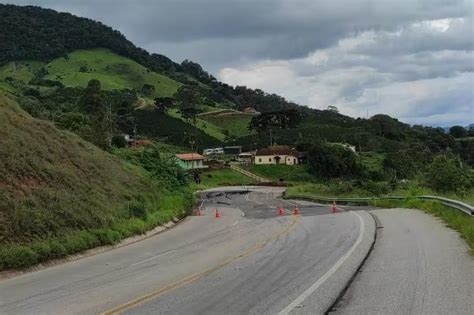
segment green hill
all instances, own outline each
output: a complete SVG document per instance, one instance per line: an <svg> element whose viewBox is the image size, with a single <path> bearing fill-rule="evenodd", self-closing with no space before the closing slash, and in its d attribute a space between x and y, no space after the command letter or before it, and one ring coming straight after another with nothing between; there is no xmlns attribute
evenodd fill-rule
<svg viewBox="0 0 474 315"><path fill-rule="evenodd" d="M172 96L182 84L171 79L165 76L152 71L130 59L116 54L106 49L91 49L75 51L63 57L57 58L48 63L33 61L14 61L7 64L0 68L0 80L4 81L9 77L27 84L43 70L41 77L48 80L59 81L65 86L76 87L74 86L86 87L90 79L97 79L101 81L103 89L108 90L134 89L138 91L142 90L145 83L154 86L154 91L146 96L151 98L163 96Z"/></svg>
<svg viewBox="0 0 474 315"><path fill-rule="evenodd" d="M154 225L165 222L182 211L184 205L172 207L164 194L165 188L156 180L151 179L147 172L140 168L126 163L116 157L101 150L72 133L58 130L51 123L34 119L19 108L18 104L0 93L0 249L0 269L8 267L20 267L43 260L62 256L99 245L112 243L124 237L141 232ZM168 208L162 210L162 204Z"/></svg>

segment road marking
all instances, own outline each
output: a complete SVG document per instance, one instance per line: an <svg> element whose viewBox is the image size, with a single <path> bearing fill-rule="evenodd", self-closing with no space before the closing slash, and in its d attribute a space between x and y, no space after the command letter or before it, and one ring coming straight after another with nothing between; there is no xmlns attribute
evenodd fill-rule
<svg viewBox="0 0 474 315"><path fill-rule="evenodd" d="M256 244L255 246L240 254L230 258L202 272L197 273L188 277L163 287L159 288L152 292L106 311L101 314L103 315L120 314L138 305L180 288L216 271L229 264L240 259L245 258L257 252L262 249L268 244L289 233L296 227L300 219L300 216L295 216L291 224L279 233L278 233L266 240Z"/></svg>
<svg viewBox="0 0 474 315"><path fill-rule="evenodd" d="M171 250L154 256L143 260L130 265L131 266L135 266L146 262L153 259L169 254L173 252L177 251L176 248L175 250Z"/></svg>
<svg viewBox="0 0 474 315"><path fill-rule="evenodd" d="M303 301L307 298L313 293L333 275L340 267L350 256L359 245L362 241L363 236L365 229L365 224L361 216L355 212L351 211L350 213L356 216L360 223L359 231L359 235L356 241L352 246L346 253L346 254L339 259L327 272L305 291L291 303L289 305L279 312L279 315L285 315L290 313L293 309L302 304Z"/></svg>
<svg viewBox="0 0 474 315"><path fill-rule="evenodd" d="M231 226L234 226L238 224L239 222L239 220L235 221Z"/></svg>

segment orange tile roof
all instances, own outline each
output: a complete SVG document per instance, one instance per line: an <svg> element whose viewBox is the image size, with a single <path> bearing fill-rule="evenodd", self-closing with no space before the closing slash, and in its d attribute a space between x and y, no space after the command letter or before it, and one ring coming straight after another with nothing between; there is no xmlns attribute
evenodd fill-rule
<svg viewBox="0 0 474 315"><path fill-rule="evenodd" d="M197 153L185 153L181 154L176 154L176 158L177 157L182 160L186 160L190 161L195 160L203 160L204 158L203 156Z"/></svg>

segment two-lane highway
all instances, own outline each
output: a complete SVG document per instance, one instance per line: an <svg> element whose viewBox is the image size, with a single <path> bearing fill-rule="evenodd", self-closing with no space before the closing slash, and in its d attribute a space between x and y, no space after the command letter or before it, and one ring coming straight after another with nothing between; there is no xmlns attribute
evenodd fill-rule
<svg viewBox="0 0 474 315"><path fill-rule="evenodd" d="M466 244L456 232L446 227L437 219L420 211L403 209L377 210L345 206L339 213L331 213L331 207L304 201L290 201L279 199L283 189L268 187L236 187L210 190L201 193L204 216L192 216L168 231L139 242L83 259L0 281L0 314L258 314L321 314L329 311L346 314L474 314L474 260L468 254ZM279 216L279 206L285 207L285 216ZM296 205L300 215L291 215ZM220 212L221 218L215 218L215 209ZM376 220L380 224L376 230Z"/></svg>
<svg viewBox="0 0 474 315"><path fill-rule="evenodd" d="M324 312L334 301L363 258L373 240L374 224L370 215L363 211L331 214L329 207L303 202L299 205L301 216L290 215L295 202L276 199L283 191L279 188L266 188L254 187L248 192L241 188L203 193L205 216L188 218L171 230L140 242L76 261L0 281L0 314L96 314L104 312L145 313L198 314L285 313L294 309L317 313ZM278 216L279 205L285 206L287 216ZM215 208L221 212L221 218L214 218Z"/></svg>

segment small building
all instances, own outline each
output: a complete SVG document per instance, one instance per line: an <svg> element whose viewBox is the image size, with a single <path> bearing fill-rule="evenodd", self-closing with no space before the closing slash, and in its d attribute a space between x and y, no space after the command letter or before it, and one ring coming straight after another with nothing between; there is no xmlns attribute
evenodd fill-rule
<svg viewBox="0 0 474 315"><path fill-rule="evenodd" d="M298 151L287 146L280 145L276 145L264 149L258 150L255 155L254 164L259 165L296 165L300 163L300 158L302 157L302 153Z"/></svg>
<svg viewBox="0 0 474 315"><path fill-rule="evenodd" d="M237 161L242 164L251 164L254 154L249 152L243 152L245 153L240 153L238 156Z"/></svg>
<svg viewBox="0 0 474 315"><path fill-rule="evenodd" d="M242 146L228 146L224 147L224 153L227 155L240 155L238 154L242 153Z"/></svg>
<svg viewBox="0 0 474 315"><path fill-rule="evenodd" d="M184 153L182 154L177 154L175 155L176 159L178 165L184 169L189 170L196 169L200 169L207 168L207 166L203 163L205 158L201 155L197 153Z"/></svg>

